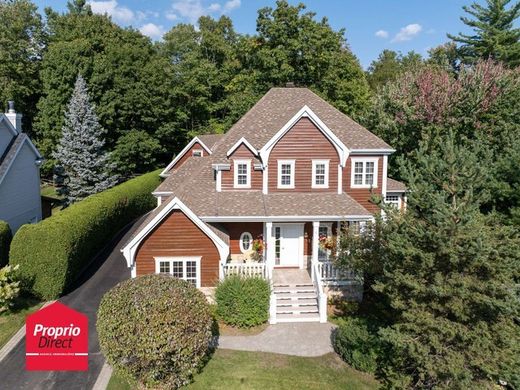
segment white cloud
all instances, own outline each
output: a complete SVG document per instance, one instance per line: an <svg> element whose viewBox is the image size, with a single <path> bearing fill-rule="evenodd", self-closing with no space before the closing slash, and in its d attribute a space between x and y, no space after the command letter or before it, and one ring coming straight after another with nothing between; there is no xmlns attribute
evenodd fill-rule
<svg viewBox="0 0 520 390"><path fill-rule="evenodd" d="M230 0L225 3L224 8L225 12L228 12L241 6L241 0Z"/></svg>
<svg viewBox="0 0 520 390"><path fill-rule="evenodd" d="M422 31L422 27L420 24L414 23L416 24L410 24L400 29L400 30L395 36L392 40L392 42L399 42L406 41L410 40Z"/></svg>
<svg viewBox="0 0 520 390"><path fill-rule="evenodd" d="M169 11L166 12L166 19L173 21L182 18L187 20L191 23L195 24L200 17L204 15L226 14L241 6L241 0L229 0L224 3L214 2L208 5L205 5L202 0L174 0Z"/></svg>
<svg viewBox="0 0 520 390"><path fill-rule="evenodd" d="M379 30L375 32L375 36L381 38L385 39L388 38L389 34L387 31L383 30Z"/></svg>
<svg viewBox="0 0 520 390"><path fill-rule="evenodd" d="M164 34L165 30L163 26L154 24L155 23L147 23L140 27L139 30L142 34L147 36L155 40L160 40Z"/></svg>
<svg viewBox="0 0 520 390"><path fill-rule="evenodd" d="M132 23L135 19L135 15L133 11L126 7L118 5L118 3L116 0L102 1L94 1L92 0L87 3L90 5L93 12L99 14L107 14L112 17L114 21L126 24Z"/></svg>

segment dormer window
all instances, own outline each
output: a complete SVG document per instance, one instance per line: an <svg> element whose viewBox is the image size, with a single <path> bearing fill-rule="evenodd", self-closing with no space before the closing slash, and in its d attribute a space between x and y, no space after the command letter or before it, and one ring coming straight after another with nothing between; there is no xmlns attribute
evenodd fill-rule
<svg viewBox="0 0 520 390"><path fill-rule="evenodd" d="M284 189L293 189L295 186L295 160L278 160L278 188Z"/></svg>
<svg viewBox="0 0 520 390"><path fill-rule="evenodd" d="M203 150L201 149L194 149L192 152L192 156L195 157L202 157L203 155Z"/></svg>
<svg viewBox="0 0 520 390"><path fill-rule="evenodd" d="M312 188L329 188L329 160L312 160Z"/></svg>
<svg viewBox="0 0 520 390"><path fill-rule="evenodd" d="M377 178L378 158L352 158L351 188L368 188L377 187Z"/></svg>
<svg viewBox="0 0 520 390"><path fill-rule="evenodd" d="M251 188L251 160L234 160L234 188Z"/></svg>

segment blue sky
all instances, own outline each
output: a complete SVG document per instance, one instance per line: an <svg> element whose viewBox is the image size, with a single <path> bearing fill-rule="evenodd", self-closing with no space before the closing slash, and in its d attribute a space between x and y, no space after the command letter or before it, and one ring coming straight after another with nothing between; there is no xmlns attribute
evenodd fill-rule
<svg viewBox="0 0 520 390"><path fill-rule="evenodd" d="M445 33L469 32L458 18L463 14L462 6L470 4L473 0L329 0L306 0L307 10L316 12L318 18L326 16L334 29L345 28L347 39L353 51L365 68L386 48L406 53L412 49L424 56L428 49L448 41ZM89 0L95 12L110 14L114 21L124 26L132 25L153 39L159 39L163 33L179 22L195 22L200 15L209 15L216 17L225 14L232 18L235 28L238 32L255 34L257 10L263 6L275 6L275 0L159 0L151 1L129 0L111 0L103 1ZM52 1L36 0L36 4L42 9L47 6L63 12L66 8L67 0L56 0ZM300 1L289 1L294 5Z"/></svg>

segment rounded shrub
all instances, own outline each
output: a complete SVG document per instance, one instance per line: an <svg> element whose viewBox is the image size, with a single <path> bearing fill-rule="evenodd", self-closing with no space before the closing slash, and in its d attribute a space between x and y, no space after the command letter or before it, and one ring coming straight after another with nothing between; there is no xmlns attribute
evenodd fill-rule
<svg viewBox="0 0 520 390"><path fill-rule="evenodd" d="M98 309L97 328L101 349L110 364L127 378L135 380L144 387L165 388L172 389L188 384L206 361L211 345L213 321L205 295L188 282L164 275L148 275L122 282L105 294Z"/></svg>
<svg viewBox="0 0 520 390"><path fill-rule="evenodd" d="M24 224L14 236L11 246L9 262L13 265L20 264L19 275L24 289L43 299L53 299L58 297L69 288L98 252L102 250L124 226L155 207L156 203L151 193L160 183L159 170L135 178L73 204L59 213L36 224Z"/></svg>
<svg viewBox="0 0 520 390"><path fill-rule="evenodd" d="M338 327L335 331L333 339L334 350L340 355L342 359L354 368L365 372L374 373L377 367L377 361L379 346L379 340L374 330L370 328L367 320L360 318L347 318L342 320Z"/></svg>
<svg viewBox="0 0 520 390"><path fill-rule="evenodd" d="M215 296L217 307L217 317L229 325L240 327L250 327L262 324L268 320L269 315L270 293L270 286L267 280L259 277L241 277L236 275L232 275L219 282L216 289Z"/></svg>
<svg viewBox="0 0 520 390"><path fill-rule="evenodd" d="M0 219L0 268L8 263L8 258L10 245L12 238L12 234L8 223Z"/></svg>

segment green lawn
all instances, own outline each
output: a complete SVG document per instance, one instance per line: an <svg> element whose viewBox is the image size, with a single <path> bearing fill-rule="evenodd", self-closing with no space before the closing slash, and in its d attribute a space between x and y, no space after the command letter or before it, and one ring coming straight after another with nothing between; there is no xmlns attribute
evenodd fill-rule
<svg viewBox="0 0 520 390"><path fill-rule="evenodd" d="M0 314L0 348L2 348L7 342L25 323L25 319L27 315L38 310L42 305L42 303L32 298L19 298L15 306L12 311Z"/></svg>
<svg viewBox="0 0 520 390"><path fill-rule="evenodd" d="M313 358L298 357L267 353L234 351L219 349L200 374L195 377L195 382L187 387L192 390L213 389L274 389L346 389L377 389L379 384L372 376L352 369L335 354L331 353L321 357ZM114 373L108 386L108 390L123 390L135 388Z"/></svg>

